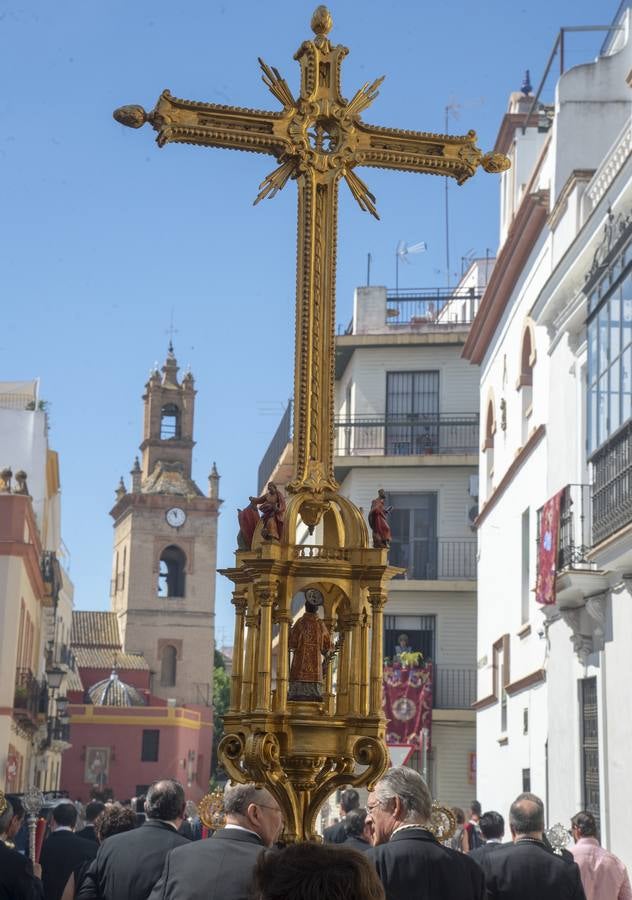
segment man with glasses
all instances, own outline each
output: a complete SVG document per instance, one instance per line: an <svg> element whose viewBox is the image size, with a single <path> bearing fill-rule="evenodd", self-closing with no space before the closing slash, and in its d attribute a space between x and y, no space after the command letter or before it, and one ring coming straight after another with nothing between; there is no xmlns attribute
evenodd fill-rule
<svg viewBox="0 0 632 900"><path fill-rule="evenodd" d="M224 809L226 816L226 825L207 840L191 842L168 853L161 878L151 894L150 900L211 900L216 897L225 900L247 900L255 865L259 854L266 848L272 847L279 838L284 826L283 814L276 800L266 789L258 789L253 783L235 785L226 789L224 797Z"/></svg>
<svg viewBox="0 0 632 900"><path fill-rule="evenodd" d="M425 897L437 900L483 900L485 893L483 872L468 856L448 848L437 842L429 827L432 804L432 799L426 783L417 772L404 766L390 768L369 795L367 807L367 821L372 824L374 846L366 852L367 859L374 864L384 887L387 900L408 900L412 897Z"/></svg>

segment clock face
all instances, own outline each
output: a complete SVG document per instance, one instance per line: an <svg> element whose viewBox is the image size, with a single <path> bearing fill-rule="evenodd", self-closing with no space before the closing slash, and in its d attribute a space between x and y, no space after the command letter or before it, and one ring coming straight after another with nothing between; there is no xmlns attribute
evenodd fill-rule
<svg viewBox="0 0 632 900"><path fill-rule="evenodd" d="M166 512L166 519L169 525L176 528L182 527L186 520L186 513L181 508L173 507Z"/></svg>

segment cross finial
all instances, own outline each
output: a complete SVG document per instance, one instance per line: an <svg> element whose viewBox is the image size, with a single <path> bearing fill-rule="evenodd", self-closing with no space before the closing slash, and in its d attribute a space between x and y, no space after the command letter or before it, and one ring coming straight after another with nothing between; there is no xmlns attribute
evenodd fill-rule
<svg viewBox="0 0 632 900"><path fill-rule="evenodd" d="M174 354L173 341L173 336L179 332L174 326L174 314L172 308L170 315L170 322L169 327L165 333L169 335L169 341L168 350L169 354Z"/></svg>

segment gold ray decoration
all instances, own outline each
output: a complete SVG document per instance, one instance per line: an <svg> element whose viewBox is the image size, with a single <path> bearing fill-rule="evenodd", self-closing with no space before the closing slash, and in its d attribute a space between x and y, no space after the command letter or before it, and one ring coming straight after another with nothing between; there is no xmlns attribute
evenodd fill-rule
<svg viewBox="0 0 632 900"><path fill-rule="evenodd" d="M451 809L434 801L432 805L431 819L429 829L438 841L442 842L446 841L456 833L457 827L457 822L454 814Z"/></svg>
<svg viewBox="0 0 632 900"><path fill-rule="evenodd" d="M382 698L383 614L389 580L399 571L388 565L387 549L370 547L367 526L361 511L339 493L334 471L334 426L335 294L338 186L343 179L361 208L377 218L376 199L354 170L361 166L448 176L463 184L481 166L492 173L504 170L510 162L498 154L484 154L476 145L476 133L454 136L368 125L359 117L376 98L383 79L365 83L348 102L341 91L341 67L348 48L330 43L332 18L327 7L318 6L311 20L314 37L303 42L295 55L301 69L300 90L296 98L277 69L260 60L264 83L283 109L273 112L180 99L165 90L151 113L136 105L122 107L113 114L119 122L135 129L148 122L156 132L159 147L173 142L267 154L275 158L279 166L263 180L255 202L272 197L293 178L298 189L298 239L296 313L294 431L294 474L280 539L259 524L250 548L237 550L235 566L222 572L234 583L233 599L236 615L230 707L225 717L225 733L218 755L231 779L266 785L280 803L286 818L286 840L313 838L318 809L332 792L343 785L372 785L388 766ZM330 634L338 634L337 653L324 653L322 691L308 700L291 699L289 641L295 597L315 589L323 598L324 623ZM317 543L303 544L304 525Z"/></svg>
<svg viewBox="0 0 632 900"><path fill-rule="evenodd" d="M199 802L198 807L198 814L204 826L215 831L222 829L225 825L224 799L222 790L217 788L210 793L205 795Z"/></svg>

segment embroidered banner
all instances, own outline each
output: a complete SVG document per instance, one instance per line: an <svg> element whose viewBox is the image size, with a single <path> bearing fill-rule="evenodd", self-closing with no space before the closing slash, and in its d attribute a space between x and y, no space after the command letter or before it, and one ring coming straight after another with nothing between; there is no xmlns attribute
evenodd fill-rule
<svg viewBox="0 0 632 900"><path fill-rule="evenodd" d="M419 747L421 730L428 729L428 747L430 751L430 743L432 716L432 663L427 663L421 668L408 669L385 667L383 678L383 709L387 720L386 731L387 744L397 745L408 744Z"/></svg>
<svg viewBox="0 0 632 900"><path fill-rule="evenodd" d="M538 559L538 573L536 583L536 601L544 605L554 604L556 600L556 582L561 504L564 488L547 501L542 509L540 524Z"/></svg>

